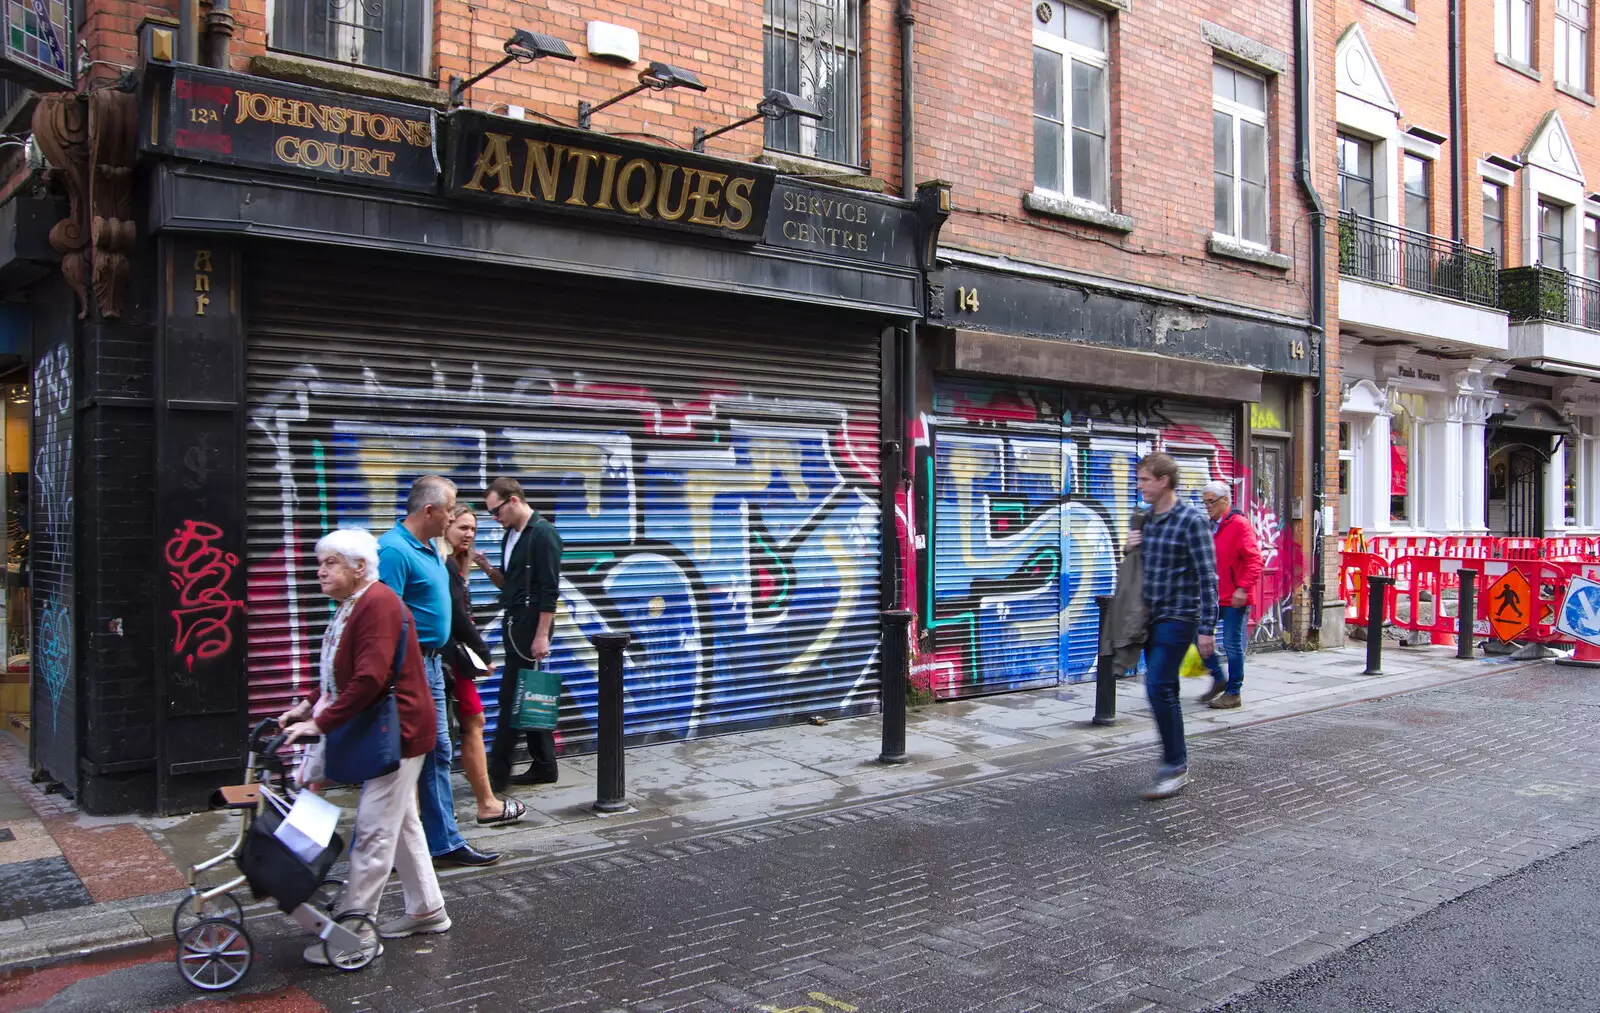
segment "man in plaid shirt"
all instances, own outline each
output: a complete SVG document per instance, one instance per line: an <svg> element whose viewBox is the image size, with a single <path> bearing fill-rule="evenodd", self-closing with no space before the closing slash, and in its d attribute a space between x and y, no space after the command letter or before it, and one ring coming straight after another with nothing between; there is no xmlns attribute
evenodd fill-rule
<svg viewBox="0 0 1600 1013"><path fill-rule="evenodd" d="M1217 624L1217 581L1214 548L1209 519L1199 509L1176 498L1179 464L1169 455L1155 452L1141 459L1137 472L1140 497L1152 507L1142 530L1130 533L1127 545L1142 548L1143 597L1149 613L1150 630L1146 642L1147 694L1162 742L1163 758L1153 785L1143 794L1146 799L1168 798L1181 790L1188 781L1187 754L1179 692L1179 668L1190 644L1196 645L1202 657L1210 657L1215 649L1213 632Z"/></svg>

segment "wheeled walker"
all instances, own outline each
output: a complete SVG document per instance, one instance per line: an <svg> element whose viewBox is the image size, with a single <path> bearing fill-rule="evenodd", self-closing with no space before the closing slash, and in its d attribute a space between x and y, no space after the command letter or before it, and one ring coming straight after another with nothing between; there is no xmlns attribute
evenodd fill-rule
<svg viewBox="0 0 1600 1013"><path fill-rule="evenodd" d="M177 943L176 964L187 983L204 991L221 991L243 980L254 960L254 945L244 923L243 906L232 892L247 884L256 900L268 898L308 932L320 938L330 965L344 971L358 971L374 961L381 948L376 922L369 915L353 912L334 915L332 910L345 884L328 874L344 850L344 842L337 833L317 858L307 863L274 834L293 805L296 793L288 768L290 760L280 754L285 738L274 719L265 719L250 734L245 783L216 790L211 807L235 810L241 815L238 836L226 851L189 869L187 894L174 909L173 930ZM200 883L205 874L231 860L240 874L218 886L203 888Z"/></svg>

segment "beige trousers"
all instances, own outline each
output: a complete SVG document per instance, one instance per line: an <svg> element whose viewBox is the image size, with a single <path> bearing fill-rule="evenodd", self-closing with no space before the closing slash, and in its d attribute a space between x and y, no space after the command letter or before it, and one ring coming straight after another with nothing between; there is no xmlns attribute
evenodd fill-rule
<svg viewBox="0 0 1600 1013"><path fill-rule="evenodd" d="M356 812L354 838L349 857L350 873L336 912L354 911L375 915L392 867L402 884L406 912L415 916L441 910L443 901L419 816L417 787L425 756L405 758L396 772L364 783Z"/></svg>

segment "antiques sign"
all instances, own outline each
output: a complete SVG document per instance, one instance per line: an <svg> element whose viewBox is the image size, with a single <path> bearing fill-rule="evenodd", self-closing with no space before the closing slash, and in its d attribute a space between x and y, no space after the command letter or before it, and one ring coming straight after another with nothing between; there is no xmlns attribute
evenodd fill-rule
<svg viewBox="0 0 1600 1013"><path fill-rule="evenodd" d="M777 173L770 168L682 151L634 143L601 134L460 110L451 115L452 146L446 189L450 197L491 201L501 206L540 210L758 242L763 236Z"/></svg>
<svg viewBox="0 0 1600 1013"><path fill-rule="evenodd" d="M146 147L180 156L233 165L267 168L417 192L435 192L438 170L434 144L434 113L426 108L288 84L259 77L181 67L158 87L166 87L165 101L152 102Z"/></svg>

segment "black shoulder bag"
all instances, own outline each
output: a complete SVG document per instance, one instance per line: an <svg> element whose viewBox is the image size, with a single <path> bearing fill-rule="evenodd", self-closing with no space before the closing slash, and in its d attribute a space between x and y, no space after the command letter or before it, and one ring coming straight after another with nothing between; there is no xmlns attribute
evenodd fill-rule
<svg viewBox="0 0 1600 1013"><path fill-rule="evenodd" d="M391 774L399 768L402 759L399 714L394 688L406 656L410 616L404 615L389 682L379 698L344 724L326 734L325 770L329 780L349 784L358 784Z"/></svg>

